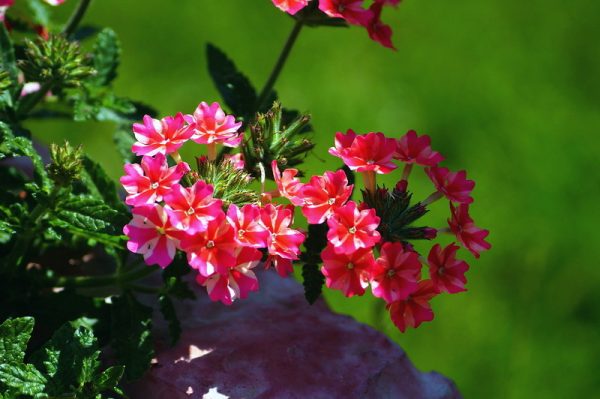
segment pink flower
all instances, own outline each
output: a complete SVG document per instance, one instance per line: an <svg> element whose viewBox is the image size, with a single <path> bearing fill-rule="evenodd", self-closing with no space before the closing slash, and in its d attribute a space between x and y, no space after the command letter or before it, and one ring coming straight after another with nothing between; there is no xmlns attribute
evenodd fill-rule
<svg viewBox="0 0 600 399"><path fill-rule="evenodd" d="M238 132L239 128L243 125L241 122L236 123L234 116L225 114L219 103L215 102L210 105L202 101L198 106L193 115L186 115L185 118L190 125L194 125L194 134L191 139L200 144L207 144L218 143L230 147L236 147L241 143L242 137Z"/></svg>
<svg viewBox="0 0 600 399"><path fill-rule="evenodd" d="M234 228L235 232L234 239L239 245L257 248L265 248L267 245L267 239L270 234L261 221L261 213L260 209L257 205L249 204L244 205L241 209L232 203L228 208L227 215L228 223Z"/></svg>
<svg viewBox="0 0 600 399"><path fill-rule="evenodd" d="M14 0L0 0L0 22L3 22L5 18L5 14L8 8L12 6L14 4Z"/></svg>
<svg viewBox="0 0 600 399"><path fill-rule="evenodd" d="M418 136L414 130L410 130L409 132L397 140L397 149L394 158L406 163L413 163L424 166L435 166L444 159L438 152L432 150L430 144L430 137L426 135Z"/></svg>
<svg viewBox="0 0 600 399"><path fill-rule="evenodd" d="M326 285L330 288L339 290L343 292L345 296L350 297L357 295L363 295L368 284L370 276L370 272L375 263L371 249L359 249L348 254L340 254L336 252L331 242L321 254L323 265L321 270L326 278Z"/></svg>
<svg viewBox="0 0 600 399"><path fill-rule="evenodd" d="M286 277L293 272L293 260L282 257L278 255L273 255L269 254L265 263L265 268L267 269L273 266L277 272L281 277Z"/></svg>
<svg viewBox="0 0 600 399"><path fill-rule="evenodd" d="M319 9L331 17L345 19L348 23L358 25L366 26L371 18L373 13L370 10L364 9L362 5L363 0L319 0Z"/></svg>
<svg viewBox="0 0 600 399"><path fill-rule="evenodd" d="M474 181L466 179L466 171L451 172L446 168L433 166L425 169L426 173L435 185L437 190L443 194L447 199L453 202L468 204L473 202L473 199L470 195L475 185Z"/></svg>
<svg viewBox="0 0 600 399"><path fill-rule="evenodd" d="M393 243L387 242L381 247L380 256L377 260L371 276L371 285L374 296L381 298L389 303L405 299L418 288L418 284L421 274L421 264L417 253L409 250L405 250L403 244L398 242Z"/></svg>
<svg viewBox="0 0 600 399"><path fill-rule="evenodd" d="M36 92L40 90L42 85L38 82L28 82L23 85L20 95L20 97L24 97L28 95Z"/></svg>
<svg viewBox="0 0 600 399"><path fill-rule="evenodd" d="M275 255L285 260L297 260L300 252L299 246L301 245L305 238L304 234L289 227L292 222L292 210L281 205L277 206L268 204L261 209L261 219L263 224L269 232L267 240L267 248L270 255ZM289 270L289 264L288 267L276 268L282 274ZM282 265L284 265L291 262L283 262ZM275 261L279 259L275 257Z"/></svg>
<svg viewBox="0 0 600 399"><path fill-rule="evenodd" d="M286 169L280 174L276 159L271 164L274 178L278 188L280 195L291 201L293 205L299 206L303 205L304 201L300 194L303 186L299 179L295 177L298 173L298 169Z"/></svg>
<svg viewBox="0 0 600 399"><path fill-rule="evenodd" d="M132 145L132 150L137 156L148 155L155 155L159 153L166 155L177 151L194 133L192 126L186 126L183 114L179 113L174 117L168 116L160 120L151 118L148 114L143 117L143 124L135 123L133 126L133 131L137 141Z"/></svg>
<svg viewBox="0 0 600 399"><path fill-rule="evenodd" d="M48 4L54 6L58 6L64 3L67 0L43 0Z"/></svg>
<svg viewBox="0 0 600 399"><path fill-rule="evenodd" d="M275 6L285 12L289 13L290 15L294 15L308 4L310 0L272 0Z"/></svg>
<svg viewBox="0 0 600 399"><path fill-rule="evenodd" d="M217 217L208 223L206 231L189 236L181 241L181 249L187 253L188 262L192 268L197 269L201 275L208 277L216 273L227 275L230 267L235 267L236 257L235 258L236 250L239 246L234 239L234 231L227 221L224 214L221 210Z"/></svg>
<svg viewBox="0 0 600 399"><path fill-rule="evenodd" d="M323 176L313 176L308 183L304 185L301 191L301 196L304 200L304 204L302 207L302 211L310 224L320 224L330 217L334 210L343 205L348 199L352 193L353 185L348 186L348 181L345 173L342 169L336 172L325 172Z"/></svg>
<svg viewBox="0 0 600 399"><path fill-rule="evenodd" d="M419 283L418 289L405 300L399 300L388 305L388 307L392 321L401 332L405 332L407 327L417 328L421 323L433 320L434 316L433 312L430 306L429 301L436 295L436 291L431 280L424 280Z"/></svg>
<svg viewBox="0 0 600 399"><path fill-rule="evenodd" d="M241 153L237 153L239 154L230 155L232 154L226 154L224 155L224 159L228 161L232 164L235 169L242 170L245 168L245 163L243 157Z"/></svg>
<svg viewBox="0 0 600 399"><path fill-rule="evenodd" d="M395 152L396 146L395 140L387 138L381 133L370 133L363 135L359 135L355 137L351 145L347 148L347 143L352 134L346 136L336 135L336 148L329 149L332 155L339 154L346 165L352 170L363 172L374 171L380 174L386 174L397 168L397 165L393 163L392 158ZM341 146L338 148L338 141Z"/></svg>
<svg viewBox="0 0 600 399"><path fill-rule="evenodd" d="M385 3L376 1L369 8L372 13L372 16L367 25L366 25L369 36L371 39L390 49L395 49L392 43L391 36L392 38L392 30L390 26L382 22L381 18L381 14L382 8Z"/></svg>
<svg viewBox="0 0 600 399"><path fill-rule="evenodd" d="M451 230L456 236L461 245L467 249L477 258L479 258L480 253L491 248L491 244L484 240L489 235L489 231L478 227L474 223L473 219L468 215L469 206L466 204L461 204L457 207L450 203L452 217L448 221Z"/></svg>
<svg viewBox="0 0 600 399"><path fill-rule="evenodd" d="M334 146L329 149L330 154L339 158L344 158L346 153L352 145L357 135L352 129L348 129L346 134L339 132L335 133L335 139Z"/></svg>
<svg viewBox="0 0 600 399"><path fill-rule="evenodd" d="M124 168L126 175L119 179L128 194L126 198L126 204L134 206L138 206L162 201L164 195L170 190L173 185L177 184L180 180L190 169L187 163L183 162L175 166L169 168L164 154L158 153L155 157L145 156L142 159L141 164L125 164Z"/></svg>
<svg viewBox="0 0 600 399"><path fill-rule="evenodd" d="M380 239L380 235L377 229L380 219L376 214L374 209L359 210L355 202L351 201L345 205L335 210L332 216L327 221L329 228L327 235L328 240L334 247L336 252L340 253L349 254L361 248L372 248Z"/></svg>
<svg viewBox="0 0 600 399"><path fill-rule="evenodd" d="M179 229L184 230L189 234L205 231L209 222L217 218L221 211L222 201L212 197L213 191L213 186L207 184L203 181L199 180L190 187L186 188L178 184L173 185L168 193L164 194L164 200L166 204L165 208L171 219L173 224Z"/></svg>
<svg viewBox="0 0 600 399"><path fill-rule="evenodd" d="M262 255L258 250L246 247L238 247L235 252L235 266L229 269L226 274L215 273L208 277L198 274L196 279L199 284L206 287L210 298L214 301L220 301L226 305L231 305L235 299L245 299L251 291L257 291L259 287L258 281L256 276L252 269L257 266L261 259Z"/></svg>
<svg viewBox="0 0 600 399"><path fill-rule="evenodd" d="M432 248L428 256L430 276L434 286L440 292L456 293L466 291L465 285L467 281L465 275L470 266L464 261L456 259L456 253L459 247L453 243L442 250L441 246L437 244Z"/></svg>
<svg viewBox="0 0 600 399"><path fill-rule="evenodd" d="M155 204L151 205L140 206L132 209L133 220L123 228L123 233L129 237L127 244L127 248L132 252L142 254L147 265L158 264L162 269L170 264L174 258L179 241L183 237L182 233L172 226L167 214L161 205Z"/></svg>

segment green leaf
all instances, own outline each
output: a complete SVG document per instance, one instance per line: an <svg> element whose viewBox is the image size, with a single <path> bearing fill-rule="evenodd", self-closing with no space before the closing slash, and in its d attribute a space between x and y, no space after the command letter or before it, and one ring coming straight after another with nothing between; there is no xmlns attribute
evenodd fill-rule
<svg viewBox="0 0 600 399"><path fill-rule="evenodd" d="M30 317L25 317L21 318L9 319L0 325L0 358L3 363L21 363L23 362L27 345L32 333L34 325L34 319Z"/></svg>
<svg viewBox="0 0 600 399"><path fill-rule="evenodd" d="M151 332L152 326L152 309L139 303L131 293L127 293L119 297L113 297L111 309L112 329L112 346L119 361L125 365L125 375L127 380L133 380L139 378L149 369L151 360L154 355L154 351Z"/></svg>
<svg viewBox="0 0 600 399"><path fill-rule="evenodd" d="M35 395L43 393L45 388L46 380L42 374L31 364L13 364L5 363L0 365L0 382L20 394L25 395Z"/></svg>
<svg viewBox="0 0 600 399"><path fill-rule="evenodd" d="M168 295L159 295L159 308L164 318L168 323L168 327L171 340L171 345L174 346L180 338L182 330L179 320L177 316L175 308L171 299Z"/></svg>
<svg viewBox="0 0 600 399"><path fill-rule="evenodd" d="M125 368L124 366L114 366L107 369L100 374L96 383L96 387L98 391L114 390L124 374Z"/></svg>
<svg viewBox="0 0 600 399"><path fill-rule="evenodd" d="M134 135L131 133L130 128L126 130L125 126L120 126L115 132L113 136L113 140L118 151L124 162L128 163L132 163L137 162L138 157L132 152L131 148L135 141Z"/></svg>
<svg viewBox="0 0 600 399"><path fill-rule="evenodd" d="M207 44L206 48L209 72L215 85L224 101L235 115L239 117L250 117L255 111L255 106L257 99L256 91L246 76L239 72L234 63L229 59L225 53L212 44Z"/></svg>
<svg viewBox="0 0 600 399"><path fill-rule="evenodd" d="M91 330L81 325L76 326L79 322L75 321L64 325L55 332L51 340L46 343L32 358L33 362L37 365L39 369L43 369L48 377L47 392L52 395L59 395L74 388L78 391L82 390L86 384L94 381L100 364L98 358L100 354L96 338Z"/></svg>
<svg viewBox="0 0 600 399"><path fill-rule="evenodd" d="M57 208L56 217L60 220L70 225L80 229L86 229L95 232L100 232L111 233L115 232L115 227L113 223L118 216L118 212L100 200L85 196L79 196L71 195L67 200L60 202Z"/></svg>
<svg viewBox="0 0 600 399"><path fill-rule="evenodd" d="M105 28L98 34L92 55L94 68L97 72L97 74L89 80L92 82L101 86L107 85L113 81L117 75L117 70L120 60L120 55L121 51L119 42L116 34L111 28Z"/></svg>
<svg viewBox="0 0 600 399"><path fill-rule="evenodd" d="M195 299L196 297L193 291L191 290L186 282L181 278L191 272L185 256L183 253L178 253L170 266L162 271L162 276L164 284L163 292L179 299Z"/></svg>
<svg viewBox="0 0 600 399"><path fill-rule="evenodd" d="M0 24L0 70L7 71L13 83L16 83L18 79L18 71L15 56L13 44L11 39L4 24Z"/></svg>
<svg viewBox="0 0 600 399"><path fill-rule="evenodd" d="M33 147L32 141L24 137L15 137L9 127L4 123L0 122L0 153L6 156L26 156L30 158L33 164L34 172L34 182L45 191L49 193L52 186L52 183L47 174L41 157Z"/></svg>
<svg viewBox="0 0 600 399"><path fill-rule="evenodd" d="M83 181L91 194L104 200L104 202L118 212L118 219L114 219L117 227L121 227L128 222L129 217L129 213L128 209L118 195L116 184L106 173L99 163L92 160L85 155L83 159L83 164L85 172Z"/></svg>

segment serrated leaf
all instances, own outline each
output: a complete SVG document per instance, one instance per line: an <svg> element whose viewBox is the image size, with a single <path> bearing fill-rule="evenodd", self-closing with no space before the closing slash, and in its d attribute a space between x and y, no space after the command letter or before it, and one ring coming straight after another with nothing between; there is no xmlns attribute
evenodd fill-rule
<svg viewBox="0 0 600 399"><path fill-rule="evenodd" d="M14 49L12 41L4 24L2 23L0 26L0 70L7 71L13 83L16 83L18 79L18 71L15 56Z"/></svg>
<svg viewBox="0 0 600 399"><path fill-rule="evenodd" d="M112 298L111 315L112 323L112 346L119 361L125 365L125 375L127 380L133 380L139 378L149 369L151 360L154 355L154 351L151 332L152 326L152 309L139 303L131 293L127 293L122 296Z"/></svg>
<svg viewBox="0 0 600 399"><path fill-rule="evenodd" d="M115 223L120 227L128 222L129 212L123 201L119 198L116 184L106 173L99 163L95 162L87 156L84 156L83 161L84 171L85 171L83 180L92 195L102 198L104 202L118 212L119 219L115 219Z"/></svg>
<svg viewBox="0 0 600 399"><path fill-rule="evenodd" d="M159 295L159 308L164 318L168 323L169 334L171 339L171 345L174 346L180 338L182 330L179 320L177 316L175 308L171 299L168 295Z"/></svg>
<svg viewBox="0 0 600 399"><path fill-rule="evenodd" d="M100 374L96 383L96 389L101 392L107 390L114 390L119 382L123 376L125 370L125 366L114 366L107 369Z"/></svg>
<svg viewBox="0 0 600 399"><path fill-rule="evenodd" d="M308 234L307 238L304 243L306 250L302 255L301 258L304 263L302 271L305 297L310 304L313 304L321 294L323 285L325 281L325 277L321 272L319 266L321 262L320 254L327 244L327 230L328 228L326 223L316 225L314 224L309 225Z"/></svg>
<svg viewBox="0 0 600 399"><path fill-rule="evenodd" d="M0 123L0 152L8 156L25 156L30 158L33 164L34 172L34 182L46 192L50 192L52 185L51 181L48 177L41 157L33 147L32 141L24 137L15 137L9 127L1 121Z"/></svg>
<svg viewBox="0 0 600 399"><path fill-rule="evenodd" d="M125 126L120 126L113 135L113 140L121 157L125 163L133 163L137 162L137 158L131 149L135 141L134 135L128 130L126 130Z"/></svg>
<svg viewBox="0 0 600 399"><path fill-rule="evenodd" d="M42 374L31 364L13 364L5 363L0 365L0 382L20 394L25 395L35 395L43 393L45 388L46 380Z"/></svg>
<svg viewBox="0 0 600 399"><path fill-rule="evenodd" d="M0 357L3 363L21 363L23 362L27 345L34 327L34 319L30 317L24 317L22 318L9 319L0 324Z"/></svg>
<svg viewBox="0 0 600 399"><path fill-rule="evenodd" d="M98 349L97 340L91 330L83 326L76 327L77 322L65 324L55 332L51 340L46 343L32 358L33 362L41 369L43 369L48 377L46 392L52 395L59 395L74 388L81 390L86 384L94 381L100 363L98 359L100 353Z"/></svg>
<svg viewBox="0 0 600 399"><path fill-rule="evenodd" d="M114 80L117 75L117 70L120 60L120 55L121 51L119 42L116 34L111 28L105 28L98 34L92 55L94 69L98 72L96 75L89 80L93 83L102 86L110 84Z"/></svg>
<svg viewBox="0 0 600 399"><path fill-rule="evenodd" d="M114 222L118 217L118 212L100 200L85 196L81 196L71 195L68 199L59 203L55 215L60 220L78 229L86 229L95 232L111 233L115 232Z"/></svg>
<svg viewBox="0 0 600 399"><path fill-rule="evenodd" d="M255 112L254 108L257 100L257 96L256 91L247 77L240 72L232 61L228 58L226 54L215 46L211 44L207 44L206 48L208 65L209 72L216 87L224 101L234 114L239 117L249 117Z"/></svg>

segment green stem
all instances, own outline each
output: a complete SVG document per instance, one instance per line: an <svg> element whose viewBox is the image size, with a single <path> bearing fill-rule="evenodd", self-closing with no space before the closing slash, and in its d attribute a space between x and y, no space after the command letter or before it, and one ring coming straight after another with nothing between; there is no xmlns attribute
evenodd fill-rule
<svg viewBox="0 0 600 399"><path fill-rule="evenodd" d="M79 4L69 19L67 23L63 29L62 34L67 38L73 34L76 30L79 25L91 2L91 0L81 0Z"/></svg>
<svg viewBox="0 0 600 399"><path fill-rule="evenodd" d="M26 96L20 100L17 110L17 117L20 119L25 119L27 116L39 102L43 100L47 93L54 88L54 81L49 81L44 83L43 83L39 90Z"/></svg>
<svg viewBox="0 0 600 399"><path fill-rule="evenodd" d="M59 186L55 186L50 194L49 200L38 203L31 213L30 218L24 229L24 233L20 235L7 257L7 262L9 274L14 274L22 264L24 257L28 250L31 243L36 236L40 228L42 220L46 215L48 211L52 209L61 188Z"/></svg>
<svg viewBox="0 0 600 399"><path fill-rule="evenodd" d="M297 20L288 38L270 75L257 100L255 107L256 111L260 111L271 94L274 86L297 39L303 25L302 20Z"/></svg>

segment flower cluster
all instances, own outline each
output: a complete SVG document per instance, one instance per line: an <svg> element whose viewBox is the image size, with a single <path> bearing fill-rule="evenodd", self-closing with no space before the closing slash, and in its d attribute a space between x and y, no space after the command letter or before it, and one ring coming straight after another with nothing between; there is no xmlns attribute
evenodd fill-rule
<svg viewBox="0 0 600 399"><path fill-rule="evenodd" d="M299 208L309 224L322 225L327 229L327 243L323 243L321 271L329 288L340 290L345 296L363 295L369 286L373 294L387 303L393 321L401 331L434 318L429 301L441 292L455 293L465 291L467 263L457 258L458 246L453 243L445 247L435 244L426 257L417 252L410 241L417 239L433 240L441 232L453 233L460 244L476 256L491 246L485 240L488 232L477 227L468 213L474 182L467 179L465 171L453 172L438 165L444 158L431 148L429 136L418 136L413 130L399 138L390 138L381 133L358 134L351 130L346 133L337 133L330 154L342 159L346 166L364 177L363 201L351 200L355 185L349 184L345 170L328 171L301 182L297 168L281 169L276 159L270 166L276 190L262 193L243 203L229 199L214 178L202 176L202 165L217 163L216 145L236 147L242 144L241 124L231 115L225 114L218 103L201 103L193 114L155 119L145 115L143 123L132 125L136 141L131 150L142 158L140 164L127 164L121 182L127 193L126 203L132 206L133 220L124 228L130 251L144 255L146 263L167 267L173 260L178 249L185 252L190 267L197 271L197 282L207 288L210 298L228 304L259 288L254 269L262 260L267 268L273 266L282 277L293 271L293 262L299 259L305 234L293 226L294 208ZM407 181L415 164L424 167L436 190L429 197L412 205ZM426 213L428 206L443 197L449 199L451 216L445 228L415 227L414 223ZM207 147L207 157L200 157L198 171L193 171L180 157L177 150L189 140ZM394 172L401 162L404 166L401 177L392 191L376 185L376 175ZM223 160L232 170L245 167L243 156L231 154ZM428 278L423 277L423 264L428 266ZM289 201L288 205L275 202L277 198Z"/></svg>
<svg viewBox="0 0 600 399"><path fill-rule="evenodd" d="M318 3L319 10L328 16L334 18L340 18L352 25L357 25L366 28L370 38L384 46L392 49L394 48L391 40L392 30L390 26L382 22L381 17L383 7L388 6L397 6L401 0L374 0L367 9L364 4L364 0L272 0L275 6L287 13L294 15L312 3Z"/></svg>

